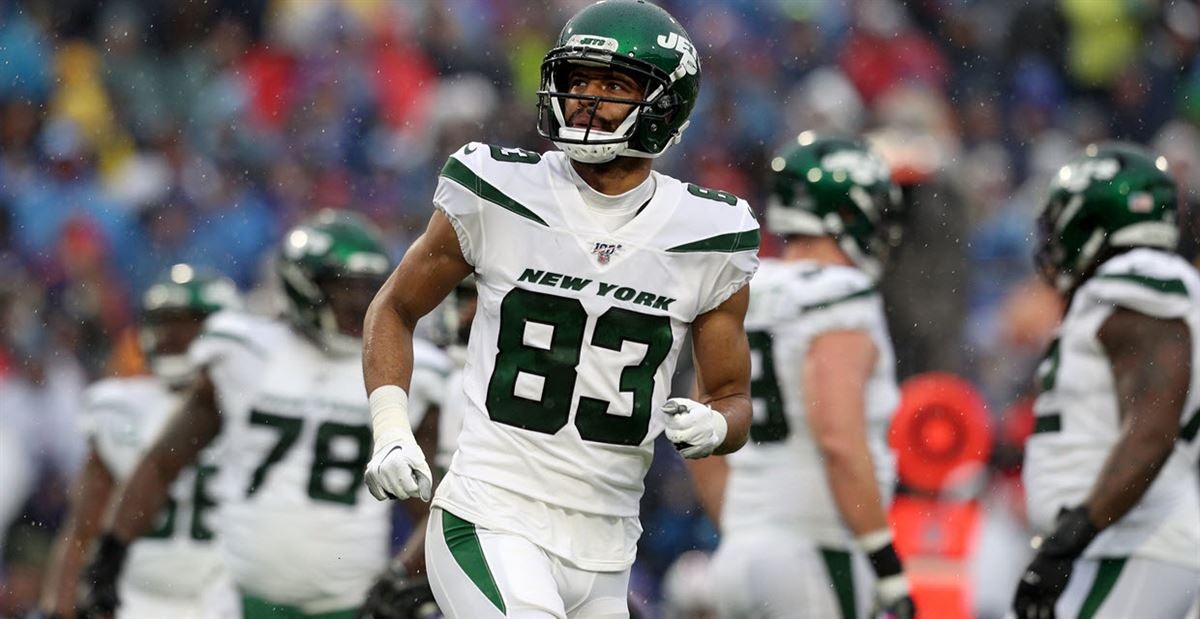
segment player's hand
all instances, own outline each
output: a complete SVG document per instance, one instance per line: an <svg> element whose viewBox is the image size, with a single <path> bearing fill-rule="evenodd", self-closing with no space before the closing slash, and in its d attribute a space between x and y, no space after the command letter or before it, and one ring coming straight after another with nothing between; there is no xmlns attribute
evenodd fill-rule
<svg viewBox="0 0 1200 619"><path fill-rule="evenodd" d="M127 545L110 533L105 533L100 537L94 556L81 575L81 584L85 589L82 603L76 616L83 619L106 619L113 616L120 603L117 586L127 553Z"/></svg>
<svg viewBox="0 0 1200 619"><path fill-rule="evenodd" d="M422 577L409 577L407 571L399 560L395 560L384 574L382 574L370 590L365 602L359 610L358 619L414 619L434 616L437 610L437 606L427 580Z"/></svg>
<svg viewBox="0 0 1200 619"><path fill-rule="evenodd" d="M432 473L423 453L415 440L401 440L393 441L378 448L366 468L365 480L370 492L377 500L396 499L401 500L419 496L424 501L430 501L432 494Z"/></svg>
<svg viewBox="0 0 1200 619"><path fill-rule="evenodd" d="M1099 532L1091 522L1083 505L1069 510L1065 509L1059 513L1055 531L1038 545L1038 552L1022 575L1015 594L1013 608L1018 619L1055 619L1055 603L1066 588L1074 566L1074 562Z"/></svg>
<svg viewBox="0 0 1200 619"><path fill-rule="evenodd" d="M875 591L879 614L888 619L915 619L917 615L916 607L909 591L909 586L904 575L900 574L887 579L883 579L876 582Z"/></svg>
<svg viewBox="0 0 1200 619"><path fill-rule="evenodd" d="M696 459L709 456L724 442L727 432L727 422L722 414L708 406L686 398L672 398L663 403L662 410L666 413L665 434L667 438L685 458Z"/></svg>

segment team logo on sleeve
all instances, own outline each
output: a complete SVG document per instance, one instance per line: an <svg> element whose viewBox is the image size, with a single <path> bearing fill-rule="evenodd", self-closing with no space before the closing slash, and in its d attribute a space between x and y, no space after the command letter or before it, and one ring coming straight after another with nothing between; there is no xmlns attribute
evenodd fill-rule
<svg viewBox="0 0 1200 619"><path fill-rule="evenodd" d="M623 245L600 242L595 242L592 252L596 257L598 261L601 265L605 265L609 263L614 254L622 248Z"/></svg>

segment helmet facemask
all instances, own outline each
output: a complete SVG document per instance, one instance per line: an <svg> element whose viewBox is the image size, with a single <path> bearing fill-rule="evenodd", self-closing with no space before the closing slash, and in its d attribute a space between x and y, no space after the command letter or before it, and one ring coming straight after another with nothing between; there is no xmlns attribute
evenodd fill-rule
<svg viewBox="0 0 1200 619"><path fill-rule="evenodd" d="M636 149L643 127L665 122L674 108L673 98L668 91L668 77L652 66L585 47L568 47L552 49L542 64L542 88L539 92L539 134L552 141L572 159L584 163L594 164L608 162L619 156L651 158L661 155ZM608 68L632 78L639 86L643 98L624 98L572 93L569 81L573 69L580 66ZM600 118L595 112L602 102L630 106L629 114L610 132L596 125ZM573 127L567 115L565 102L570 100L586 102L580 111L592 110L587 127Z"/></svg>

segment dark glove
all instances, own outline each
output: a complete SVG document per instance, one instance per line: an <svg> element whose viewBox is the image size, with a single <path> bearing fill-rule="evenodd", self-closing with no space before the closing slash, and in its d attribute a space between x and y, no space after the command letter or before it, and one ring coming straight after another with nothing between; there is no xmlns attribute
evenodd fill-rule
<svg viewBox="0 0 1200 619"><path fill-rule="evenodd" d="M908 581L903 571L903 566L893 544L890 541L885 545L867 553L867 557L876 575L875 595L876 599L876 614L882 613L888 619L914 619L916 615L916 608L910 593Z"/></svg>
<svg viewBox="0 0 1200 619"><path fill-rule="evenodd" d="M420 619L439 616L439 611L427 580L423 577L409 577L402 563L397 560L392 562L387 571L379 577L368 593L366 601L360 609L358 615L358 619Z"/></svg>
<svg viewBox="0 0 1200 619"><path fill-rule="evenodd" d="M78 613L79 619L101 619L113 616L120 603L117 588L117 583L124 565L127 553L127 545L110 533L105 533L99 540L94 556L82 574L81 584L85 589L83 601Z"/></svg>
<svg viewBox="0 0 1200 619"><path fill-rule="evenodd" d="M1055 619L1055 603L1065 589L1070 578L1075 561L1100 531L1091 522L1083 505L1070 509L1064 509L1059 513L1054 532L1042 541L1034 558L1022 575L1015 594L1013 609L1019 619Z"/></svg>

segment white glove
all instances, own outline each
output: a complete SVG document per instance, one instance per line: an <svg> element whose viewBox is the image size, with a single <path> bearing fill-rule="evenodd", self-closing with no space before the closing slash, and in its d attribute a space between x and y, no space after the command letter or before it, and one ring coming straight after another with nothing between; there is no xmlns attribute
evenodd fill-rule
<svg viewBox="0 0 1200 619"><path fill-rule="evenodd" d="M407 413L407 393L396 385L385 385L374 390L369 397L373 436L376 449L366 468L365 481L370 492L379 501L391 498L401 500L418 496L424 501L431 500L433 476L424 455L413 435Z"/></svg>
<svg viewBox="0 0 1200 619"><path fill-rule="evenodd" d="M376 451L366 468L365 481L370 492L378 500L395 499L402 500L417 496L427 503L432 497L432 473L423 453L414 440L408 441L401 439L384 445Z"/></svg>
<svg viewBox="0 0 1200 619"><path fill-rule="evenodd" d="M727 432L727 422L722 414L708 406L686 398L672 398L663 403L662 410L667 416L665 422L665 434L684 458L695 459L709 456L724 442Z"/></svg>

